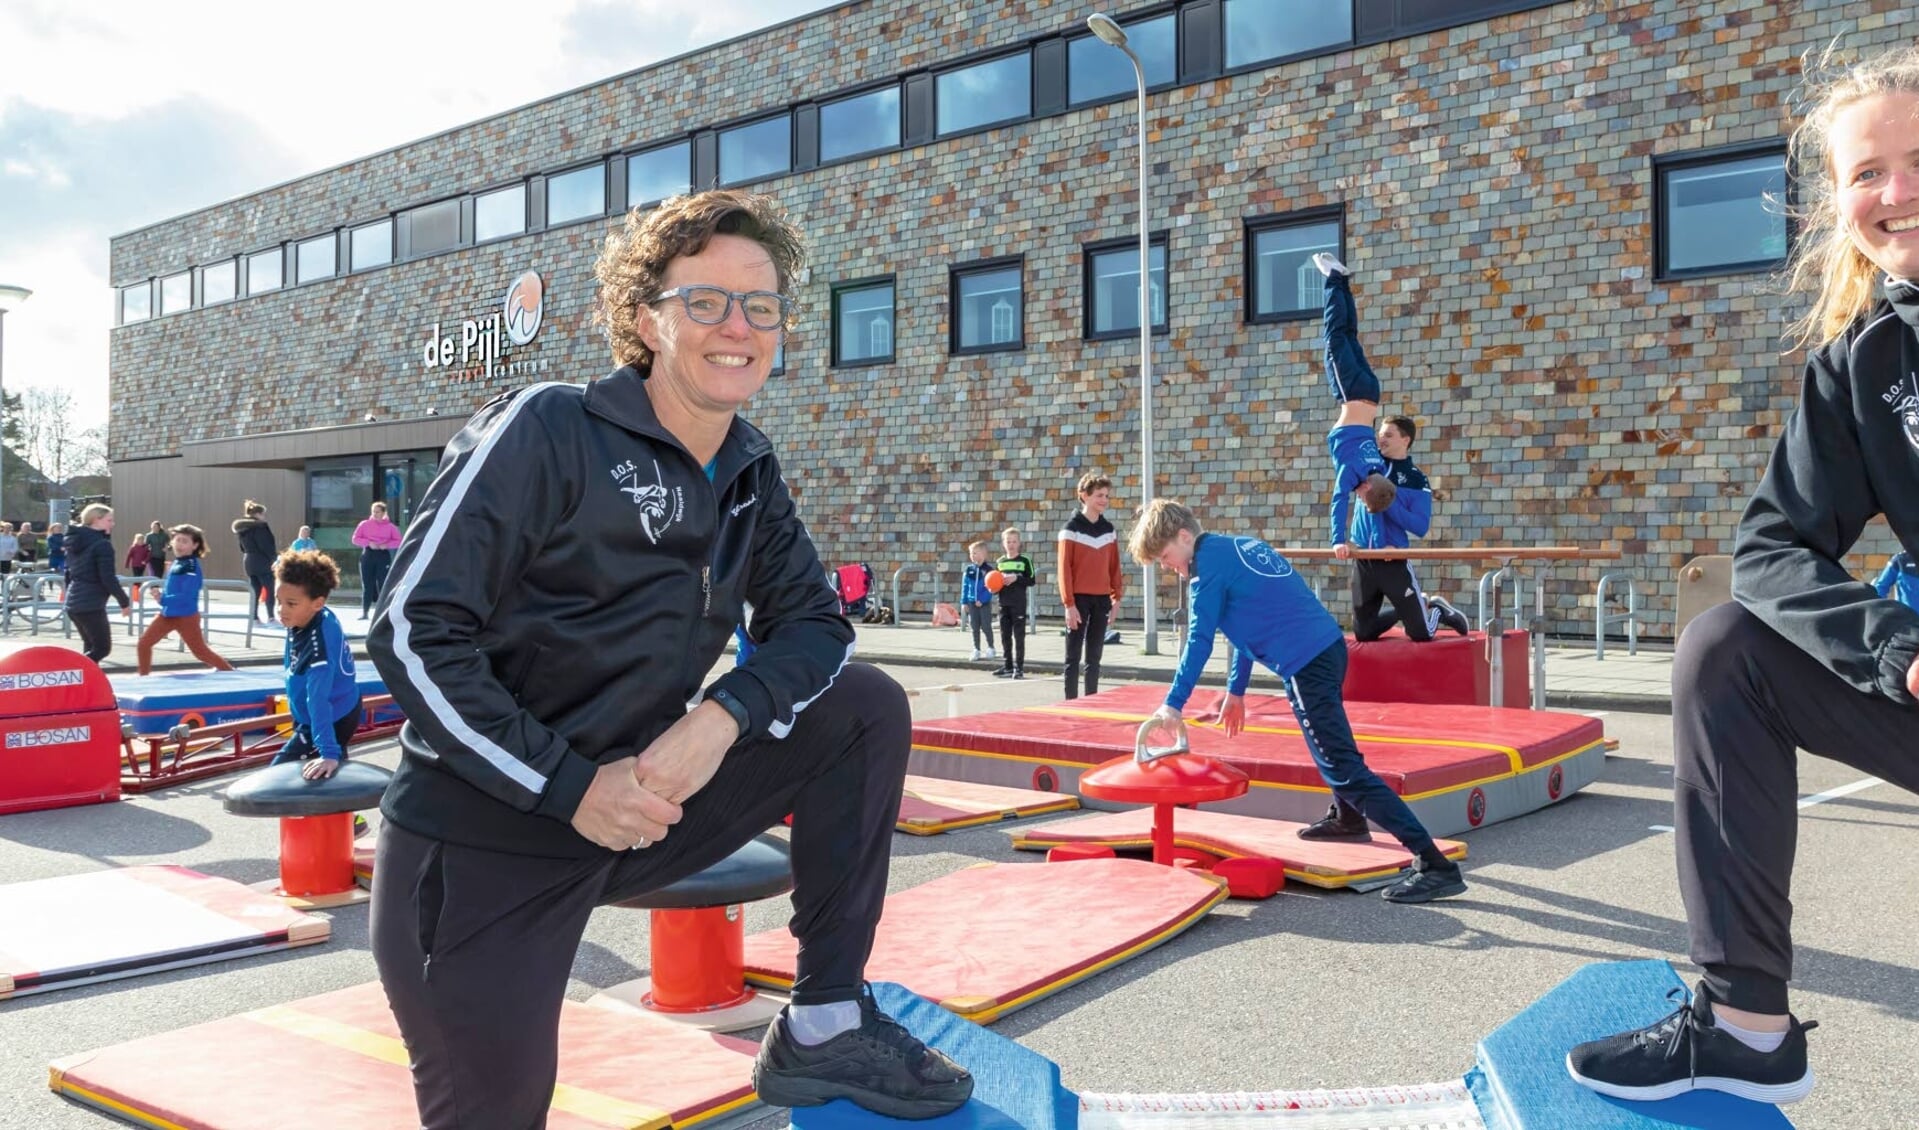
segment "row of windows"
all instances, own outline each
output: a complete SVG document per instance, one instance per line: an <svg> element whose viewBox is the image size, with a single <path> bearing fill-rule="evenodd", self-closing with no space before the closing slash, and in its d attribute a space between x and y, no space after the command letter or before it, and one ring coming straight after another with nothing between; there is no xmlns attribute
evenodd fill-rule
<svg viewBox="0 0 1919 1130"><path fill-rule="evenodd" d="M930 76L929 128L916 129L909 90L925 76L904 76L880 86L711 130L711 153L685 138L514 184L415 207L380 219L121 288L117 311L120 323L135 322L565 224L618 214L706 184L737 185L982 129L1130 95L1136 89L1132 66L1122 53L1082 33L1044 37L1015 50L941 69ZM1267 0L1176 0L1121 21L1150 88L1162 88L1348 46L1361 39L1352 0L1317 0L1312 4L1280 4ZM1442 24L1543 5L1546 0L1448 0ZM1064 90L1060 95L1041 95L1055 67L1051 53L1063 41Z"/></svg>
<svg viewBox="0 0 1919 1130"><path fill-rule="evenodd" d="M1250 220L1246 229L1247 320L1261 322L1316 316L1321 306L1321 276L1310 260L1315 251L1339 251L1343 232L1338 208ZM1024 349L1023 258L1013 256L952 267L949 278L949 352L956 355ZM831 364L837 367L893 363L895 356L896 282L891 276L847 281L833 286L831 296ZM1083 334L1089 340L1135 337L1139 329L1139 250L1136 238L1087 243L1082 254ZM1163 231L1149 237L1148 296L1151 333L1162 334L1168 331L1167 235Z"/></svg>

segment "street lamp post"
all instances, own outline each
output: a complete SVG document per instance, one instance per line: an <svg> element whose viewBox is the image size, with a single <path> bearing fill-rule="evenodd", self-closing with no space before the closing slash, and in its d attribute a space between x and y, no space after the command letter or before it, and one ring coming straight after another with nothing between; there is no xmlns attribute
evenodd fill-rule
<svg viewBox="0 0 1919 1130"><path fill-rule="evenodd" d="M0 284L0 436L3 436L5 419L3 366L4 360L4 332L5 314L28 299L33 292L23 287ZM4 519L4 440L0 437L0 519Z"/></svg>
<svg viewBox="0 0 1919 1130"><path fill-rule="evenodd" d="M1125 31L1110 17L1097 13L1088 17L1087 25L1100 40L1122 51L1133 65L1137 84L1139 172L1139 262L1138 295L1140 350L1142 480L1140 498L1141 508L1155 496L1155 479L1153 459L1152 415L1150 275L1147 175L1146 81L1142 62L1129 45ZM1142 567L1144 628L1142 652L1147 655L1158 655L1156 570L1150 562Z"/></svg>

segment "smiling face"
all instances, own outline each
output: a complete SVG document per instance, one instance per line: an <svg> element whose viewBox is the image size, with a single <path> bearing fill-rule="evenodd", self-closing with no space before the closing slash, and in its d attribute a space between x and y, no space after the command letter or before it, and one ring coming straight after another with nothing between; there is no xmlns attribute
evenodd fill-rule
<svg viewBox="0 0 1919 1130"><path fill-rule="evenodd" d="M751 328L738 302L732 303L722 323L703 326L692 319L678 296L638 308L638 331L655 356L649 381L701 414L734 413L757 393L768 377L781 335L780 329L762 330ZM758 243L741 235L713 235L703 252L671 260L661 277L661 292L691 285L711 286L738 293L779 290L778 272L768 252Z"/></svg>
<svg viewBox="0 0 1919 1130"><path fill-rule="evenodd" d="M1829 151L1836 192L1836 206L1856 248L1880 270L1898 279L1919 279L1919 93L1893 92L1867 96L1838 112L1833 119Z"/></svg>
<svg viewBox="0 0 1919 1130"><path fill-rule="evenodd" d="M1097 521L1110 506L1110 488L1101 488L1079 495L1086 517L1092 521Z"/></svg>
<svg viewBox="0 0 1919 1130"><path fill-rule="evenodd" d="M1396 425L1389 422L1380 426L1376 437L1377 445L1384 457L1390 460L1401 460L1406 458L1411 441Z"/></svg>

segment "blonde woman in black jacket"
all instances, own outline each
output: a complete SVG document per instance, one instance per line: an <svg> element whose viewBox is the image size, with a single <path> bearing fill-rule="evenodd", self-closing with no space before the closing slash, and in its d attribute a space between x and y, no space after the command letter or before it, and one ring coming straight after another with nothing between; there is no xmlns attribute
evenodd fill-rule
<svg viewBox="0 0 1919 1130"><path fill-rule="evenodd" d="M273 564L278 554L276 539L265 517L267 508L255 501L248 499L244 506L245 516L232 522L232 531L237 535L250 595L250 614L260 622L272 623L275 613Z"/></svg>

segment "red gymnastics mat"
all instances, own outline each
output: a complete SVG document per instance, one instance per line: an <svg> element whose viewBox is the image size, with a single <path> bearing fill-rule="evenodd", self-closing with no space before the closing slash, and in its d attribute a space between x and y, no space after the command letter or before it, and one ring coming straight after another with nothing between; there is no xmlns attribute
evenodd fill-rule
<svg viewBox="0 0 1919 1130"><path fill-rule="evenodd" d="M1053 814L1077 809L1080 801L1075 796L1025 789L908 775L896 829L909 834L929 835L1009 820Z"/></svg>
<svg viewBox="0 0 1919 1130"><path fill-rule="evenodd" d="M1601 721L1584 715L1485 706L1347 702L1346 707L1360 750L1376 773L1408 802L1433 835L1450 835L1545 807L1571 794L1598 776L1605 758ZM1165 685L1134 685L1051 705L915 723L910 773L1056 792L1076 792L1079 773L1113 757L1132 754L1138 724L1164 700ZM1187 709L1192 750L1237 766L1252 778L1248 795L1209 807L1281 820L1310 821L1323 814L1330 799L1284 696L1247 695L1247 729L1231 740L1215 726L1195 725L1189 720L1220 703L1221 691L1205 690L1195 694Z"/></svg>
<svg viewBox="0 0 1919 1130"><path fill-rule="evenodd" d="M1257 857L1282 860L1289 878L1324 888L1337 888L1392 876L1410 866L1413 856L1388 835L1376 831L1370 843L1313 842L1299 839L1296 833L1304 824L1216 811L1206 808L1179 809L1174 812L1175 844L1225 858ZM1151 807L1085 815L1026 827L1012 834L1015 848L1044 851L1063 844L1086 842L1123 850L1150 849L1153 818ZM1439 839L1436 843L1449 859L1466 858L1465 843Z"/></svg>
<svg viewBox="0 0 1919 1130"><path fill-rule="evenodd" d="M871 981L893 981L963 1017L983 1025L1144 952L1184 932L1228 896L1225 884L1209 875L1128 859L1098 859L1060 863L990 864L963 870L888 897L866 972ZM795 973L797 942L786 929L749 936L744 947L746 980L775 989L790 989Z"/></svg>
<svg viewBox="0 0 1919 1130"><path fill-rule="evenodd" d="M144 866L0 885L0 1001L8 998L323 942L331 935L329 921L288 908L282 901L235 882L172 866Z"/></svg>
<svg viewBox="0 0 1919 1130"><path fill-rule="evenodd" d="M371 983L55 1060L50 1067L50 1088L64 1096L140 1125L183 1130L278 1130L291 1124L320 1127L383 1128L419 1125L406 1051L380 985ZM558 1083L547 1124L550 1130L583 1130L613 1127L646 1130L726 1125L738 1112L758 1105L749 1080L757 1045L642 1014L593 1008L569 1001L561 1007Z"/></svg>

